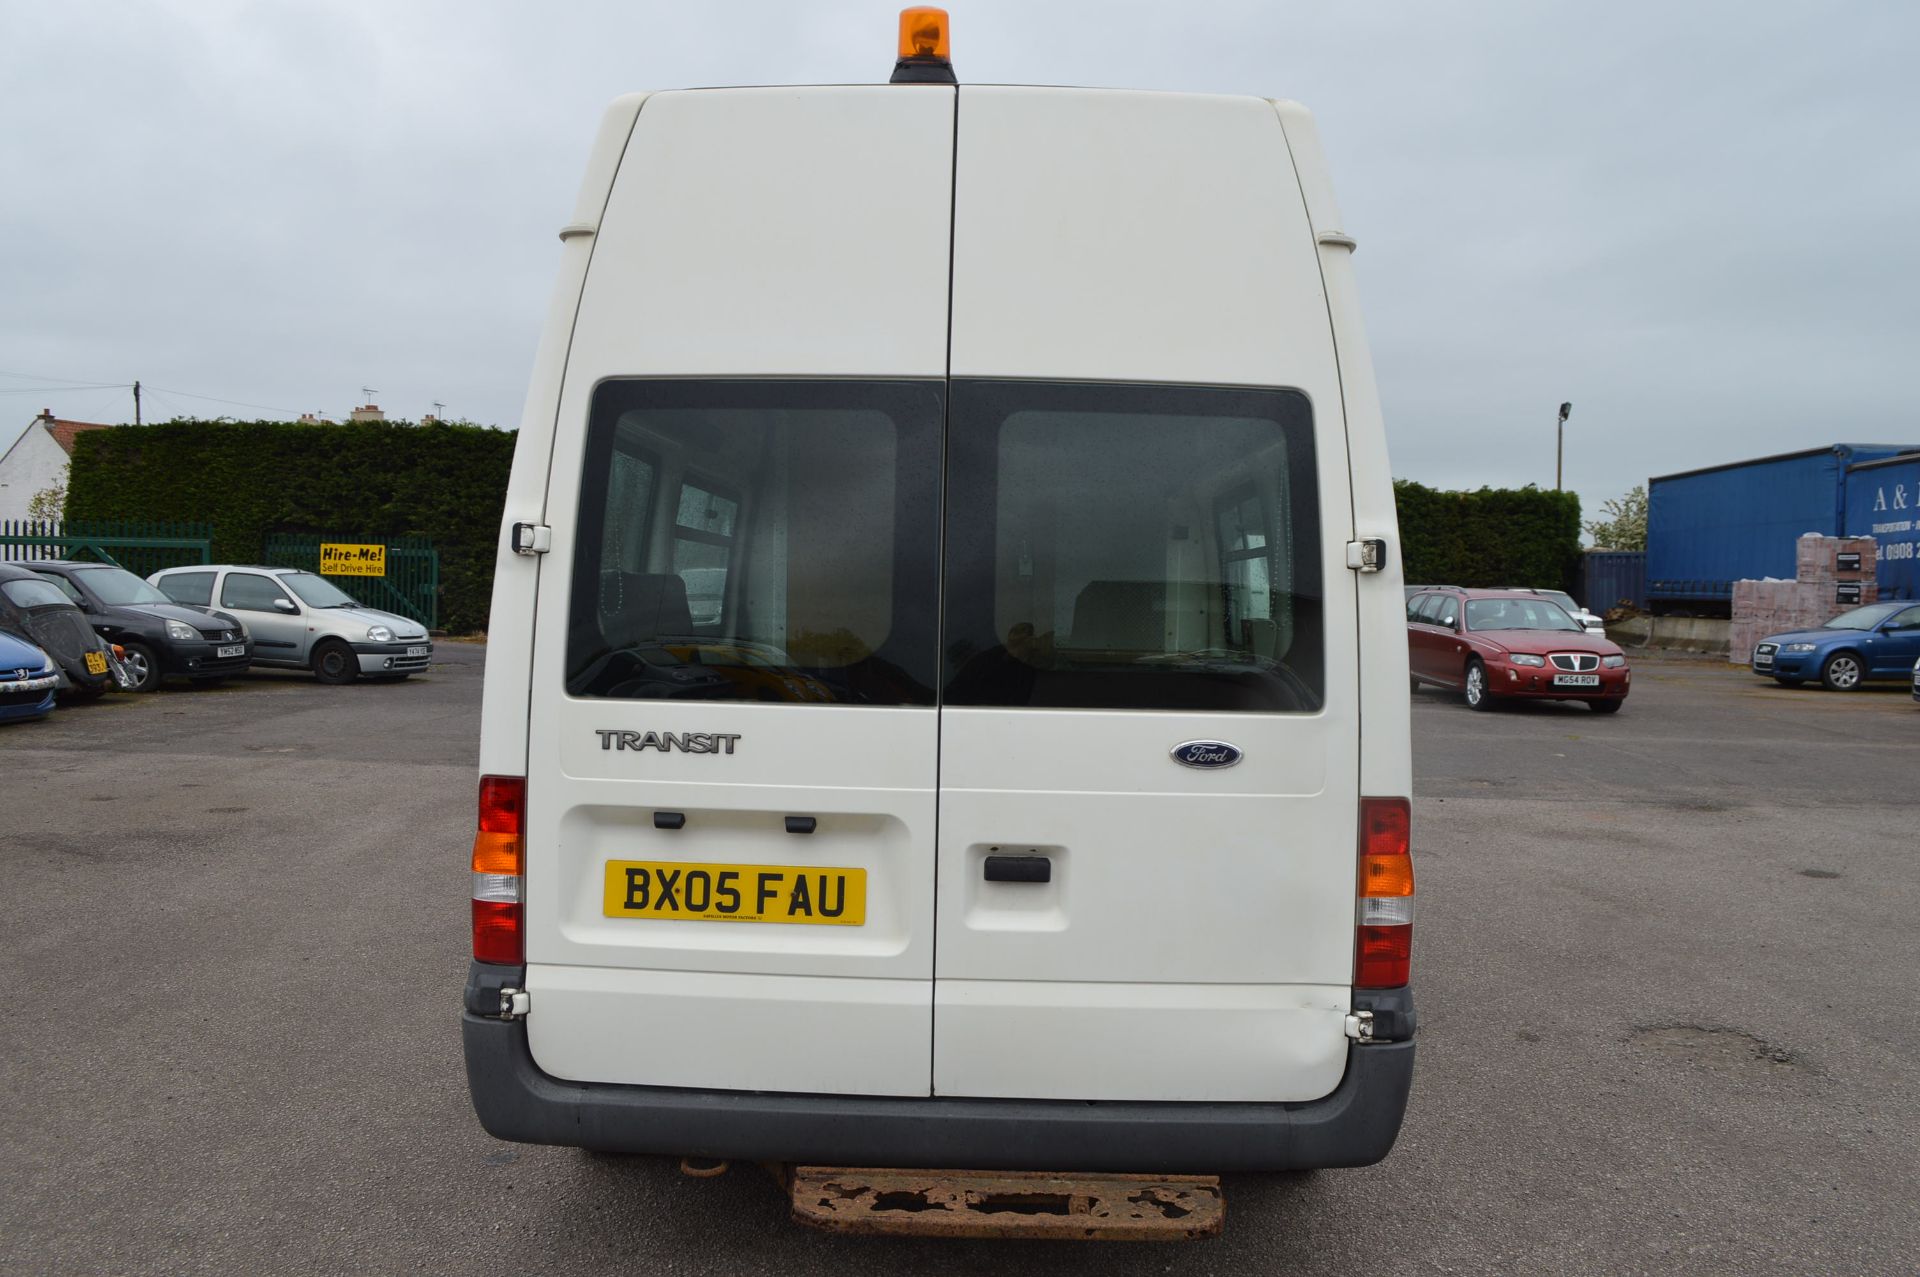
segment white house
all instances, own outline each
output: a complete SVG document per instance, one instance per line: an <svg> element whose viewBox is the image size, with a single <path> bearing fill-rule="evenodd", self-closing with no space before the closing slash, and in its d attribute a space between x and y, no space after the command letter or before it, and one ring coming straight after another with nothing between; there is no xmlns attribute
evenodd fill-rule
<svg viewBox="0 0 1920 1277"><path fill-rule="evenodd" d="M81 432L106 428L108 424L56 419L48 409L43 411L0 459L0 521L30 518L29 505L35 495L48 488L65 485L75 438Z"/></svg>

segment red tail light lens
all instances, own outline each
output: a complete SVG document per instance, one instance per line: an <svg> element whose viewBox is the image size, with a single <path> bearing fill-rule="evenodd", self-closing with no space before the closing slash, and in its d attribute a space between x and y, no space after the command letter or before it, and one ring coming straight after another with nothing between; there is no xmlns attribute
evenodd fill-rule
<svg viewBox="0 0 1920 1277"><path fill-rule="evenodd" d="M1362 988L1394 988L1409 983L1414 887L1414 876L1410 856L1410 801L1405 798L1362 798L1360 814L1360 848L1357 892L1355 986Z"/></svg>
<svg viewBox="0 0 1920 1277"><path fill-rule="evenodd" d="M484 776L479 787L477 828L471 856L472 884L472 955L477 962L516 965L524 960L523 926L524 908L524 819L525 779L519 777Z"/></svg>

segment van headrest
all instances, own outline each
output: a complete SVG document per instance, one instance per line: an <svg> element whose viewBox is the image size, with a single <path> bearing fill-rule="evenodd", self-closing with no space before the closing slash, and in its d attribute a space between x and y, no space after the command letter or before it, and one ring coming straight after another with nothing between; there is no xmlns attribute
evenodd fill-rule
<svg viewBox="0 0 1920 1277"><path fill-rule="evenodd" d="M1076 597L1070 636L1062 645L1078 649L1122 652L1155 653L1166 651L1171 612L1190 611L1198 618L1205 614L1206 587L1200 583L1173 584L1155 580L1096 580L1088 582Z"/></svg>
<svg viewBox="0 0 1920 1277"><path fill-rule="evenodd" d="M678 574L602 573L600 607L601 628L609 650L618 651L635 647L664 638L687 638L694 634L687 593L683 579Z"/></svg>

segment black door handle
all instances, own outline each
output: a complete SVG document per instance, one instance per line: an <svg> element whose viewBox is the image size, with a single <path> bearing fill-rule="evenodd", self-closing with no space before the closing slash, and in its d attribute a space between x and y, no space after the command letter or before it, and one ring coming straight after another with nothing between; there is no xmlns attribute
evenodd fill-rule
<svg viewBox="0 0 1920 1277"><path fill-rule="evenodd" d="M987 881L1021 883L1048 883L1051 879L1051 862L1049 857L1029 855L990 855L985 858L984 876Z"/></svg>

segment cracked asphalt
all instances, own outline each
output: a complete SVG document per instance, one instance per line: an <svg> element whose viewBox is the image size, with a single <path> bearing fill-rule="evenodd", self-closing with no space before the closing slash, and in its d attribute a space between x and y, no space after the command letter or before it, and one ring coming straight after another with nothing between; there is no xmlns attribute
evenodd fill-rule
<svg viewBox="0 0 1920 1277"><path fill-rule="evenodd" d="M1899 687L1850 695L1786 690L1706 659L1636 657L1636 689L1619 716L1544 704L1478 715L1434 690L1415 695L1418 1073L1399 1147L1374 1169L1229 1180L1226 1235L1178 1248L878 1241L815 1236L790 1227L771 1181L750 1167L709 1182L681 1178L669 1163L498 1143L480 1132L467 1107L457 1031L482 647L441 643L432 673L397 686L320 687L302 675L259 674L217 691L174 690L61 709L47 723L0 729L6 1045L0 1064L0 1269L8 1273L694 1273L1911 1272L1920 1249L1920 1004L1912 990L1920 965L1920 710Z"/></svg>

